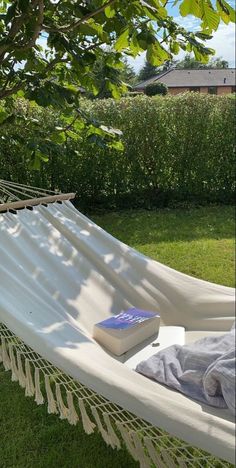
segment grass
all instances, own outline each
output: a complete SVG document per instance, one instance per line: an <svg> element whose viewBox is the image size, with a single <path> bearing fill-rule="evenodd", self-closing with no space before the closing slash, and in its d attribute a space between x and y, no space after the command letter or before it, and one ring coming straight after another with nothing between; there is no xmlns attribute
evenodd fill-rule
<svg viewBox="0 0 236 468"><path fill-rule="evenodd" d="M234 238L235 228L234 209L231 205L182 209L164 209L150 212L144 210L115 213L108 213L103 215L93 216L93 220L120 240L158 261L187 274L213 282L228 286L234 286Z"/></svg>
<svg viewBox="0 0 236 468"><path fill-rule="evenodd" d="M234 211L232 207L214 207L209 207L189 209L161 210L153 212L141 211L131 211L92 216L94 220L113 235L147 255L174 268L194 276L229 286L233 286L234 280ZM47 414L45 405L38 407L31 398L24 398L24 392L17 384L10 381L10 373L2 371L4 367L0 366L0 425L1 429L0 444L0 464L1 468L74 468L134 468L139 466L124 449L118 452L108 448L99 435L95 434L87 437L80 425L73 427L66 422L59 420L57 416Z"/></svg>

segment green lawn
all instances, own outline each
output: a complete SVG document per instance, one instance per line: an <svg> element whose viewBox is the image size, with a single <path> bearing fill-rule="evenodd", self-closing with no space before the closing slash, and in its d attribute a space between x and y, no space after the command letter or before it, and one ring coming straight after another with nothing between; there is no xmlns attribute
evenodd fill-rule
<svg viewBox="0 0 236 468"><path fill-rule="evenodd" d="M145 210L110 213L101 216L93 216L92 219L110 233L127 244L158 261L187 274L210 281L229 286L234 286L234 254L235 212L233 206L213 206L207 207L184 209L164 209L150 212Z"/></svg>
<svg viewBox="0 0 236 468"><path fill-rule="evenodd" d="M196 209L159 210L154 212L143 211L131 211L92 216L95 221L115 236L153 258L188 274L225 285L233 286L234 280L234 211L232 207L205 207ZM0 468L7 468L132 468L138 466L125 450L117 452L107 447L101 438L95 434L89 436L85 435L80 425L73 427L66 422L59 420L57 416L47 414L45 405L38 407L31 398L24 398L24 392L17 384L10 381L10 372L4 372L0 365Z"/></svg>

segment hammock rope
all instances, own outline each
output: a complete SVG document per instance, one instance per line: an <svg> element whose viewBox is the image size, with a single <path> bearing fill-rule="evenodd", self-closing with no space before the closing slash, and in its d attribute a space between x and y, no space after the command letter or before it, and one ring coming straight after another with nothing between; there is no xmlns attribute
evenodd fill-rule
<svg viewBox="0 0 236 468"><path fill-rule="evenodd" d="M0 179L0 212L11 210L15 210L30 206L35 206L41 204L46 204L64 200L69 200L75 197L75 193L62 194L58 191L47 190L41 189L37 187L18 184L13 182L7 181Z"/></svg>

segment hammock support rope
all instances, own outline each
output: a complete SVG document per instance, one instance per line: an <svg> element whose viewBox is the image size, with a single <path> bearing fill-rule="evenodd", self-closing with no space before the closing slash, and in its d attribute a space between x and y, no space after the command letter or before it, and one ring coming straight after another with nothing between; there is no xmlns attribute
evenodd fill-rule
<svg viewBox="0 0 236 468"><path fill-rule="evenodd" d="M29 187L12 182L0 180L0 195L0 203L0 213L5 211L12 210L22 209L26 207L31 207L36 206L41 204L45 204L54 203L59 201L70 200L75 198L75 193L71 193L63 194L55 191L51 191L40 189L36 187Z"/></svg>

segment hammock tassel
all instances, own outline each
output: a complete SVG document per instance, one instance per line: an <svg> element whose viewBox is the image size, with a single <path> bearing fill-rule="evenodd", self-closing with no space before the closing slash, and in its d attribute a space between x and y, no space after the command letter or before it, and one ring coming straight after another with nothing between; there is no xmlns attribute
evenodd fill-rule
<svg viewBox="0 0 236 468"><path fill-rule="evenodd" d="M94 405L91 409L94 417L97 424L97 427L99 431L107 445L109 445L113 446L111 439L107 431L104 429L100 419L100 417L97 410L95 406Z"/></svg>
<svg viewBox="0 0 236 468"><path fill-rule="evenodd" d="M67 417L68 421L71 425L76 425L79 420L79 418L74 405L73 394L72 392L67 390L66 393L67 397L68 413Z"/></svg>
<svg viewBox="0 0 236 468"><path fill-rule="evenodd" d="M127 449L130 453L134 460L139 461L137 452L128 431L125 427L121 422L117 421L116 424L122 436L122 437Z"/></svg>
<svg viewBox="0 0 236 468"><path fill-rule="evenodd" d="M151 460L152 460L155 466L158 466L158 468L166 468L166 464L162 461L161 457L158 453L153 444L150 438L146 437L144 437L144 440L145 446L147 450Z"/></svg>
<svg viewBox="0 0 236 468"><path fill-rule="evenodd" d="M4 368L6 371L11 370L11 364L10 359L8 353L6 341L4 336L2 339L2 359Z"/></svg>
<svg viewBox="0 0 236 468"><path fill-rule="evenodd" d="M108 413L103 413L103 415L107 428L108 432L112 445L113 449L114 448L120 449L121 447L120 441L118 437L115 432L113 427Z"/></svg>
<svg viewBox="0 0 236 468"><path fill-rule="evenodd" d="M137 432L133 431L131 433L135 448L135 450L137 454L137 458L140 463L140 468L150 468L151 466L151 462L150 458L145 455L144 448L139 436ZM168 467L169 468L169 464Z"/></svg>
<svg viewBox="0 0 236 468"><path fill-rule="evenodd" d="M65 405L62 397L61 390L61 385L57 383L56 384L56 392L57 406L59 410L60 415L60 419L68 419L68 410Z"/></svg>
<svg viewBox="0 0 236 468"><path fill-rule="evenodd" d="M94 432L94 429L96 426L90 419L88 415L82 398L80 398L78 399L79 403L79 406L81 414L82 421L84 430L86 433L86 434L90 434Z"/></svg>
<svg viewBox="0 0 236 468"><path fill-rule="evenodd" d="M35 402L39 405L43 404L44 403L44 399L43 395L41 391L40 384L40 371L38 367L35 367L35 373L34 377L35 383Z"/></svg>
<svg viewBox="0 0 236 468"><path fill-rule="evenodd" d="M165 450L161 450L161 454L163 459L165 463L168 468L175 468L176 466L175 462L174 462L172 457L169 455L168 450L164 449Z"/></svg>
<svg viewBox="0 0 236 468"><path fill-rule="evenodd" d="M12 375L11 380L14 381L18 381L18 371L17 367L16 362L14 351L13 345L10 345L9 348L10 363L12 372Z"/></svg>
<svg viewBox="0 0 236 468"><path fill-rule="evenodd" d="M26 381L25 392L25 396L30 396L28 397L34 396L35 392L35 390L32 376L31 371L30 362L27 358L25 361L25 362Z"/></svg>
<svg viewBox="0 0 236 468"><path fill-rule="evenodd" d="M46 374L45 377L45 388L47 396L48 408L48 413L51 414L56 414L58 413L57 406L53 393L52 389L51 388L49 375Z"/></svg>
<svg viewBox="0 0 236 468"><path fill-rule="evenodd" d="M22 388L25 388L26 384L26 377L24 373L22 361L21 357L21 353L18 351L17 352L17 359L18 373L19 383Z"/></svg>

